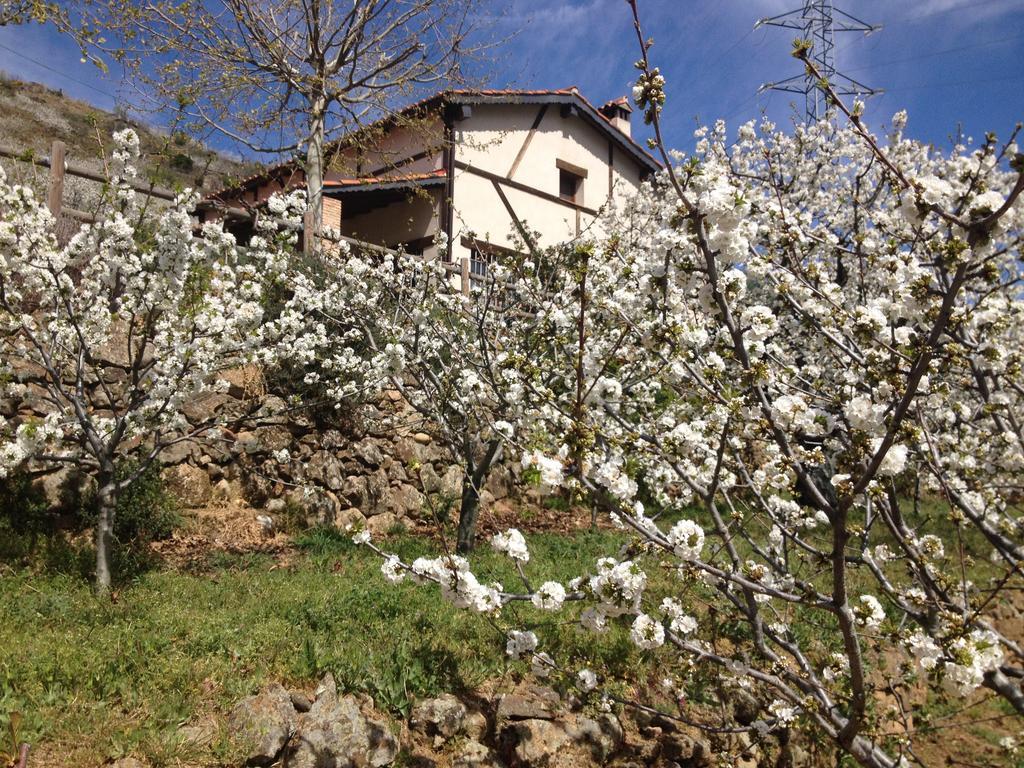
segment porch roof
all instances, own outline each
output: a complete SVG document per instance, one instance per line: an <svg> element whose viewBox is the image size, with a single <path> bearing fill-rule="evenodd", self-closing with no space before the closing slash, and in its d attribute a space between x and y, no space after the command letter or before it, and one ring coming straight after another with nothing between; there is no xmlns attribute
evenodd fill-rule
<svg viewBox="0 0 1024 768"><path fill-rule="evenodd" d="M447 181L447 173L443 168L434 171L411 174L370 177L348 178L325 180L323 191L324 195L329 196L341 195L352 192L361 192L395 190L442 185Z"/></svg>

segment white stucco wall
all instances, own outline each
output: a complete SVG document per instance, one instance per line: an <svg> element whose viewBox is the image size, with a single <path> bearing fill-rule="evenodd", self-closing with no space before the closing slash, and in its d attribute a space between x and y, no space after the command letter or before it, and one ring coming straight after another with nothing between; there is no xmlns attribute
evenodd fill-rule
<svg viewBox="0 0 1024 768"><path fill-rule="evenodd" d="M619 201L639 187L641 170L623 149L613 145L613 173L608 178L609 137L578 116L562 117L559 105L553 104L548 107L526 152L512 176L513 180L558 197L559 190L558 159L587 170L581 201L586 208L601 209L611 199ZM537 105L473 105L471 117L455 124L456 160L503 177L509 175L516 157L541 106ZM461 244L461 236L469 232L493 244L512 248L514 224L491 181L464 170L456 170L454 209L453 257L458 258L469 253ZM577 235L577 209L503 185L506 196L520 219L531 229L540 232L540 245L547 247L572 238ZM579 212L578 224L581 231L598 233L593 215Z"/></svg>

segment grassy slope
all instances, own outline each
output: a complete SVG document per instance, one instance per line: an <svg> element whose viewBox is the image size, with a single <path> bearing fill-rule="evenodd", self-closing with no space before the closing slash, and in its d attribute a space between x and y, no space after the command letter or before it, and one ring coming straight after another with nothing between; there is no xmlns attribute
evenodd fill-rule
<svg viewBox="0 0 1024 768"><path fill-rule="evenodd" d="M23 82L0 74L0 143L8 148L41 156L49 155L51 142L56 139L66 143L68 160L98 170L103 169L99 158L110 155L110 138L113 132L129 125L139 132L142 157L140 169L144 177L168 188L190 187L199 188L205 182L206 188L221 188L225 181L252 173L252 165L242 163L212 151L198 143L179 137L172 138L135 120L102 110L37 83Z"/></svg>
<svg viewBox="0 0 1024 768"><path fill-rule="evenodd" d="M386 585L375 557L336 534L313 531L299 536L299 554L282 562L263 556L210 555L205 568L193 574L165 568L143 572L121 588L114 604L95 600L85 577L89 559L61 553L42 570L0 568L0 733L14 710L25 714L24 738L44 750L32 765L98 765L123 753L144 756L153 766L237 764L225 738L199 749L181 744L179 726L212 717L218 723L235 702L273 679L308 689L325 670L333 672L343 690L369 692L380 708L404 716L412 699L445 691L462 692L525 667L504 663L502 637L484 618L460 613L441 601L434 588ZM959 757L975 755L977 765L991 765L999 735L1007 734L1006 708L973 701L960 716L964 702L956 697L935 696L913 701L916 727L937 726L918 748L941 763L952 749L944 730L958 721L956 750ZM617 552L625 539L621 533L603 531L576 535L536 534L529 537L532 558L527 571L535 585L549 578L563 582L592 568L595 558ZM510 606L510 625L537 628L545 648L572 665L594 640L560 614L561 625L527 605ZM620 626L598 639L597 671L610 677L632 679L641 668L654 678L634 681L650 689L670 669L666 653L653 664L638 666L640 656ZM679 594L703 622L712 618L719 598L705 588L686 587L645 557L655 604L663 593ZM507 559L484 546L472 557L474 573L513 587L519 582ZM805 642L836 640L820 612L800 611L790 617L792 631ZM719 685L711 670L688 672L690 702L700 704ZM398 536L386 545L408 560L420 554L437 554L432 543L421 538ZM744 627L719 623L721 643Z"/></svg>
<svg viewBox="0 0 1024 768"><path fill-rule="evenodd" d="M167 570L145 572L120 591L115 604L95 600L81 576L8 571L0 577L0 649L0 729L12 710L24 713L24 738L73 765L95 765L122 754L144 755L154 764L207 764L229 759L230 749L223 740L197 752L178 743L178 726L206 712L226 712L238 700L272 679L306 687L329 669L345 690L370 692L380 707L403 715L411 697L472 688L507 671L502 659L503 640L485 620L460 613L441 601L435 590L406 585L390 588L379 574L379 563L370 553L334 536L311 534L304 537L305 552L292 567L278 568L270 558L222 559L207 573L191 575ZM618 547L613 534L600 533L571 539L548 535L530 537L538 567L531 569L531 577L567 579ZM602 639L603 656L611 669L621 672L636 656L620 631ZM474 558L475 570L510 585L516 580L506 560L483 548ZM583 638L576 630L549 626L546 636L565 654ZM402 536L392 544L404 556L430 552L430 543ZM528 624L541 617L529 606L516 608Z"/></svg>

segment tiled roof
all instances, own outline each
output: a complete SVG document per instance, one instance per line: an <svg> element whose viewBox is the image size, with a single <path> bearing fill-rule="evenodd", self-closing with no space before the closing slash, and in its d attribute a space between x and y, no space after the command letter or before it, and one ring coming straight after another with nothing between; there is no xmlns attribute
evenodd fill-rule
<svg viewBox="0 0 1024 768"><path fill-rule="evenodd" d="M362 187L377 186L397 187L422 184L434 181L441 181L447 178L447 173L444 168L428 172L407 174L395 174L371 177L346 178L323 181L325 191L345 189L354 189Z"/></svg>
<svg viewBox="0 0 1024 768"><path fill-rule="evenodd" d="M478 100L494 103L529 103L534 100L570 101L577 100L583 105L592 119L632 152L636 158L653 170L661 167L660 162L630 136L622 132L591 102L581 95L576 85L561 89L448 89L420 100L384 117L372 124L345 135L329 143L325 149L329 151L339 145L354 133L386 124L398 117L439 106L447 101L455 103ZM226 193L242 188L246 188L255 182L274 179L286 173L290 175L299 172L296 160L290 160L269 167L230 186L209 194L205 199L216 200ZM625 96L613 103L624 102L625 107L630 107Z"/></svg>

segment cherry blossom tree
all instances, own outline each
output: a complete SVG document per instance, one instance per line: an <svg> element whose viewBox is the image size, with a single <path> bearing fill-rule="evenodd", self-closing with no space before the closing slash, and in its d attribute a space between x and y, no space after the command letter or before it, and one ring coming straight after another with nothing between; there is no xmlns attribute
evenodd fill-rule
<svg viewBox="0 0 1024 768"><path fill-rule="evenodd" d="M95 222L82 228L65 246L57 242L53 217L28 188L0 179L0 353L7 394L30 393L47 414L41 419L15 419L0 423L0 477L31 460L49 466L71 466L85 470L95 480L98 504L96 529L96 587L101 594L111 588L110 550L117 497L170 446L205 435L225 417L213 415L195 424L186 420L183 407L196 396L220 388L219 372L250 362L272 367L284 352L291 359L305 341L315 344L302 317L288 305L269 316L269 296L288 286L292 243L305 206L303 194L273 199L250 247L243 252L219 225L207 224L197 235L189 213L197 198L187 191L157 217L145 211L130 184L139 145L134 131L115 133L114 175Z"/></svg>
<svg viewBox="0 0 1024 768"><path fill-rule="evenodd" d="M547 326L536 324L536 310L547 306L552 262L561 257L556 251L547 254L509 253L502 263L490 266L487 277L465 293L444 259L424 261L421 257L402 253L380 254L347 254L342 269L357 274L359 285L339 286L334 299L322 308L323 316L344 350L353 344L362 347L369 361L368 369L381 375L372 385L395 388L421 418L417 427L433 436L464 469L459 508L457 550L467 553L474 545L482 489L508 442L529 423L531 408L524 383L524 369L545 350ZM344 381L352 381L349 367L324 371L324 381L336 381L336 370L342 370Z"/></svg>
<svg viewBox="0 0 1024 768"><path fill-rule="evenodd" d="M685 703L695 681L708 669L726 691L754 690L767 703L752 720L723 707L719 717L699 717L684 704L664 716L716 732L766 734L793 728L809 728L866 767L919 764L908 712L897 707L914 685L961 698L987 692L1024 716L1024 651L1018 638L1001 631L997 609L1023 581L1019 474L1022 462L1020 241L1024 216L1024 160L1013 136L1001 143L989 135L976 147L964 140L945 154L904 136L906 114L895 115L888 136L879 136L823 82L835 110L829 119L785 133L769 122L743 124L731 140L723 123L700 130L694 155L668 152L660 135L665 79L647 62L649 45L636 24L642 55L634 98L653 128L666 168L625 211L605 224L610 236L576 266L587 282L565 276L550 303L536 307L536 324L575 317L575 333L553 334L546 352L518 373L535 408L507 449L544 468L547 482L581 495L630 535L630 543L570 583L532 587L523 570L530 553L517 530L494 539L524 572L522 591L482 583L465 559L444 556L408 564L382 550L387 578L434 582L454 604L487 614L507 632L507 654L528 656L536 674L559 674L586 694L610 682L543 651L542 638L502 618L508 602L526 599L542 610L573 611L585 629L597 632L624 621L635 644L659 665L671 698ZM881 716L875 707L885 698L898 704L894 715ZM803 43L794 51L816 75ZM649 709L651 702L619 700Z"/></svg>

